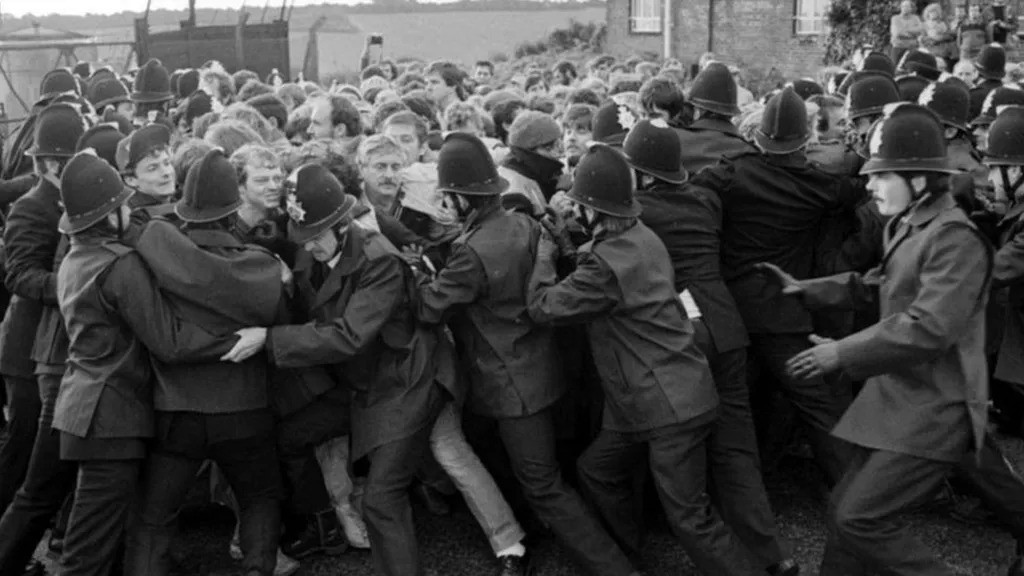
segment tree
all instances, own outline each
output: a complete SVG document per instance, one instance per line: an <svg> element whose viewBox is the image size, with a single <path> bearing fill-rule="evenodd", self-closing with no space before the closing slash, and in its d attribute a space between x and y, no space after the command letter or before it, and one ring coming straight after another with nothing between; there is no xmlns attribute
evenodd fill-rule
<svg viewBox="0 0 1024 576"><path fill-rule="evenodd" d="M889 31L890 20L896 9L891 2L885 2L874 0L833 0L827 14L830 30L826 43L825 61L830 64L837 64L843 62L860 46L868 44L881 48L889 45L890 36Z"/></svg>

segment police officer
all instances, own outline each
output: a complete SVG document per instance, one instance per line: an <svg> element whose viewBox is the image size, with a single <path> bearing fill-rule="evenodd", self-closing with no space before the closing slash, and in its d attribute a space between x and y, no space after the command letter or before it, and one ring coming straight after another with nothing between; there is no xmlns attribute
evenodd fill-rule
<svg viewBox="0 0 1024 576"><path fill-rule="evenodd" d="M578 220L591 231L593 241L581 246L576 269L559 283L555 269L556 244L547 236L541 237L529 286L529 315L537 323L585 323L605 397L602 430L578 461L579 482L628 553L639 554L641 530L631 508L632 479L645 456L670 526L700 571L705 574L754 574L745 551L709 503L706 491L705 441L713 426L718 400L707 363L696 344L693 329L672 284L672 264L664 246L655 234L637 219L643 208L634 200L634 173L621 153L598 143L581 159L569 198L574 202Z"/></svg>
<svg viewBox="0 0 1024 576"><path fill-rule="evenodd" d="M416 317L432 325L448 321L463 351L459 356L470 379L468 407L475 414L497 421L498 432L511 461L512 469L532 510L574 555L591 574L629 574L629 562L572 489L564 482L555 455L555 431L551 408L565 392L553 330L535 325L527 315L525 281L532 269L535 246L542 227L526 215L502 211L499 198L509 183L499 176L485 145L477 137L453 132L442 147L438 165L439 187L463 224L464 233L453 242L452 255L434 280L420 286ZM520 555L501 555L502 575L528 574L526 560Z"/></svg>
<svg viewBox="0 0 1024 576"><path fill-rule="evenodd" d="M786 370L795 379L816 378L840 370L852 377L869 379L833 433L856 446L850 464L832 496L829 512L829 534L821 569L822 576L857 574L878 569L900 574L952 575L953 571L898 525L896 516L927 501L952 469L970 450L983 447L987 414L987 371L984 353L984 314L992 263L990 248L948 193L948 175L956 172L948 163L942 126L935 114L920 105L903 103L889 107L869 138L871 158L862 169L882 213L893 216L886 228L884 258L880 266L866 277L853 273L800 282L771 265L772 275L787 295L801 294L806 305L881 306L881 322L838 341L815 340L816 345L788 360Z"/></svg>
<svg viewBox="0 0 1024 576"><path fill-rule="evenodd" d="M154 400L156 433L144 475L139 527L131 533L125 573L163 575L169 571L168 556L173 522L195 475L205 459L211 459L222 469L240 505L240 537L245 574L272 574L275 564L279 530L280 470L274 440L274 419L268 405L267 362L261 355L238 364L214 361L175 366L153 359L155 375ZM232 220L241 204L235 170L219 148L209 151L188 173L182 200L175 205L175 213L185 224L182 231L168 221L153 219L137 239L136 249L153 273L160 287L182 312L182 317L218 335L252 325L270 325L278 318L282 297L282 269L278 259L262 248L242 244L231 232Z"/></svg>
<svg viewBox="0 0 1024 576"><path fill-rule="evenodd" d="M632 129L624 142L624 153L635 171L638 184L637 201L644 207L639 219L663 241L672 261L675 282L674 286L694 327L696 342L708 361L720 401L717 420L708 439L709 471L717 503L726 522L770 574L795 574L800 570L785 549L763 484L746 380L746 350L749 340L737 307L722 278L719 264L722 222L721 200L712 192L686 183L687 175L677 163L679 143L675 134L664 122L643 120Z"/></svg>
<svg viewBox="0 0 1024 576"><path fill-rule="evenodd" d="M12 207L5 232L6 270L5 284L12 293L39 306L38 326L25 326L26 333L20 336L33 343L31 352L41 401L40 420L24 482L0 521L0 574L18 574L30 560L52 517L60 507L74 480L74 465L59 461L59 436L51 433L54 407L65 367L67 340L57 301L55 267L62 238L57 226L61 216L60 195L61 174L85 130L85 121L75 108L66 104L52 104L39 113L31 154L39 180L38 184Z"/></svg>
<svg viewBox="0 0 1024 576"><path fill-rule="evenodd" d="M808 428L811 444L829 485L837 482L844 467L841 444L828 436L849 402L849 390L840 383L820 378L807 382L789 378L784 369L785 360L804 348L813 327L812 316L797 303L787 299L769 285L753 267L757 262L768 260L798 277L812 277L816 264L816 247L820 226L827 215L856 204L856 199L839 178L823 173L808 163L803 151L808 137L806 110L790 87L773 97L770 107L779 106L779 114L764 114L756 142L762 153L741 155L696 177L693 183L718 194L723 206L722 259L723 275L738 306L751 340L749 370L755 417L762 447L768 439L770 416L766 411L771 385L759 372L774 379ZM871 77L854 84L851 96L862 82L880 81L894 97L892 81L883 77Z"/></svg>
<svg viewBox="0 0 1024 576"><path fill-rule="evenodd" d="M326 364L336 378L346 380L353 389L352 410L353 461L368 457L370 467L363 499L363 510L377 574L399 576L419 573L419 558L408 493L424 454L428 454L430 432L447 396L454 396L454 355L441 329L418 326L411 315L408 289L413 275L398 252L382 235L350 225L348 218L356 204L355 197L345 194L339 181L319 164L300 166L295 177L295 191L286 197L290 238L310 254L295 267L295 289L308 305L309 323L241 330L241 341L224 359L241 362L263 349L276 367L297 368Z"/></svg>
<svg viewBox="0 0 1024 576"><path fill-rule="evenodd" d="M952 176L953 195L969 214L975 202L975 194L982 195L988 188L988 171L981 162L981 157L970 141L967 126L970 103L970 94L961 81L951 76L946 76L940 81L929 85L920 95L917 103L935 112L942 122L951 166L962 173Z"/></svg>
<svg viewBox="0 0 1024 576"><path fill-rule="evenodd" d="M1006 56L1005 49L999 43L992 43L982 48L975 62L979 78L970 93L971 101L971 117L975 117L980 114L984 103L989 93L1003 85L1002 80L1005 76Z"/></svg>
<svg viewBox="0 0 1024 576"><path fill-rule="evenodd" d="M170 74L159 59L151 58L139 69L134 79L133 88L130 99L134 106L132 120L135 125L140 127L157 122L166 123L169 107L173 97L170 84Z"/></svg>
<svg viewBox="0 0 1024 576"><path fill-rule="evenodd" d="M1018 105L1024 105L1024 91L1010 86L1000 86L988 92L981 106L979 113L972 115L970 126L975 137L976 147L983 154L987 148L988 129L994 120L1001 106Z"/></svg>
<svg viewBox="0 0 1024 576"><path fill-rule="evenodd" d="M677 130L680 140L682 166L691 174L695 174L707 167L715 165L721 158L754 151L753 147L742 138L731 119L740 113L737 103L737 88L735 80L725 65L717 62L712 62L697 75L690 90L689 101L695 109L695 119L687 128Z"/></svg>
<svg viewBox="0 0 1024 576"><path fill-rule="evenodd" d="M122 242L130 221L126 202L131 193L110 164L87 151L74 156L62 174L61 197L67 211L60 221L61 231L72 236L72 245L57 274L57 293L70 337L68 365L56 403L53 428L60 431L60 458L78 463L77 490L64 542L60 573L66 576L105 576L113 573L120 560L119 554L146 450L145 442L153 436L153 395L149 354L165 362L216 360L236 340L230 332L221 339L178 319L139 257Z"/></svg>

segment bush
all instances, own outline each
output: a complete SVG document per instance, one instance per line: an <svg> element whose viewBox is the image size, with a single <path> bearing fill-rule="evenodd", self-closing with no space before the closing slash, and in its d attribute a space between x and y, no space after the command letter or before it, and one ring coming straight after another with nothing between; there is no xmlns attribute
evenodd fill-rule
<svg viewBox="0 0 1024 576"><path fill-rule="evenodd" d="M894 9L890 2L882 2L875 0L833 0L827 14L830 30L826 43L825 61L829 64L839 64L846 60L859 47L864 44L870 44L880 48L889 45L889 25Z"/></svg>

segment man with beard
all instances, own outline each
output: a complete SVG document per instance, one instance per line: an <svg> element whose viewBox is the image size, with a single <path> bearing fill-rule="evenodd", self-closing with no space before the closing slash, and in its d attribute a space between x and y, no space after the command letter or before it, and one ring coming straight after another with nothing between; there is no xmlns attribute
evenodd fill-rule
<svg viewBox="0 0 1024 576"><path fill-rule="evenodd" d="M136 130L131 134L122 139L117 148L116 158L119 170L126 184L136 192L129 200L129 206L132 211L132 222L141 225L156 217L168 217L173 215L173 201L176 191L176 175L171 161L170 140L170 130L162 124L151 124Z"/></svg>
<svg viewBox="0 0 1024 576"><path fill-rule="evenodd" d="M428 453L430 432L445 401L455 394L454 354L440 328L430 329L417 325L411 315L409 287L413 274L394 247L380 234L349 224L356 201L324 167L312 164L299 167L295 176L295 192L288 195L289 237L308 253L295 267L295 290L308 305L309 323L244 329L239 344L223 359L242 362L265 349L267 358L278 368L327 367L336 378L347 380L353 392L352 403L353 462L368 457L370 469L362 503L376 571L383 576L404 576L420 573L419 557L408 492L424 455Z"/></svg>

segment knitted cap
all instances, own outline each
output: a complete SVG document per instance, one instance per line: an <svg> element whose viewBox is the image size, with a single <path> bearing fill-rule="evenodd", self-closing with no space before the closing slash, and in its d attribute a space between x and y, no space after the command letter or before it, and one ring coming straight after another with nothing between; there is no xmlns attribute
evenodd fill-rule
<svg viewBox="0 0 1024 576"><path fill-rule="evenodd" d="M510 127L508 141L509 146L530 150L540 146L549 144L561 138L561 130L557 122L549 115L538 111L526 110L517 115Z"/></svg>

